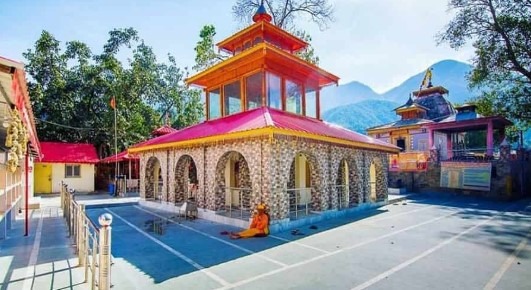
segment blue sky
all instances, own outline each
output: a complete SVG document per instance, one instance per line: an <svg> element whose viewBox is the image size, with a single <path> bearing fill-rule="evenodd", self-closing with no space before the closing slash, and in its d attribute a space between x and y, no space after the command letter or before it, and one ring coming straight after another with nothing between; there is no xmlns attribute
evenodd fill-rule
<svg viewBox="0 0 531 290"><path fill-rule="evenodd" d="M59 41L79 40L88 44L98 54L108 37L108 33L112 28L134 27L147 44L151 46L162 61L168 53L173 54L181 66L192 66L194 62L194 49L201 27L207 24L214 24L217 31L216 42L224 39L242 27L232 16L231 8L235 1L229 0L67 0L0 0L0 55L24 62L22 53L32 46L43 30L49 30ZM299 19L298 25L310 33L317 53L321 60L319 66L341 77L340 85L355 80L367 84L378 92L383 92L399 84L408 77L421 71L431 64L444 59L454 59L467 62L473 56L470 45L457 52L445 45L437 46L433 37L451 19L452 13L447 12L447 0L329 0L335 6L335 19L324 32L306 19Z"/></svg>

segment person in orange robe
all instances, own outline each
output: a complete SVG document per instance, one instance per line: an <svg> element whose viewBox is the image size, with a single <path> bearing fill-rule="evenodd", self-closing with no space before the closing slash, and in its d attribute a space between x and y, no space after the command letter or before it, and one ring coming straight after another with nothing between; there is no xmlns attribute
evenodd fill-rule
<svg viewBox="0 0 531 290"><path fill-rule="evenodd" d="M243 231L236 233L231 233L230 236L231 239L247 238L259 236L265 236L269 234L269 217L265 210L265 204L260 204L256 207L257 213L253 217L252 221L249 228Z"/></svg>

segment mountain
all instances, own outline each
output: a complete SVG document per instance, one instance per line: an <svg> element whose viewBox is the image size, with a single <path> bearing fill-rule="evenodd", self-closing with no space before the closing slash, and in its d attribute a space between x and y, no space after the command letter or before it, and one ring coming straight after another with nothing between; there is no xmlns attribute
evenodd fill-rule
<svg viewBox="0 0 531 290"><path fill-rule="evenodd" d="M449 90L448 99L453 103L463 103L472 98L474 93L468 89L468 82L466 79L467 74L471 71L472 66L464 63L452 60L443 60L429 67L433 68L432 84L435 86L442 86ZM412 91L417 91L426 71L424 71L409 78L398 86L382 94L381 97L386 100L401 102L405 102Z"/></svg>
<svg viewBox="0 0 531 290"><path fill-rule="evenodd" d="M322 107L323 112L339 106L347 105L366 100L372 100L379 99L401 103L405 103L410 93L418 89L426 70L408 78L398 86L382 94L375 93L368 85L355 81L342 85L336 87L332 86L324 88L321 93ZM463 103L467 100L472 98L473 92L468 89L467 84L466 75L471 71L472 67L468 64L453 60L443 60L430 66L433 70L432 84L435 86L439 85L443 86L449 90L448 99L454 103Z"/></svg>
<svg viewBox="0 0 531 290"><path fill-rule="evenodd" d="M323 119L328 122L335 123L350 129L364 134L366 128L388 123L399 119L393 109L406 102L411 92L418 90L424 76L425 70L413 76L408 78L398 86L382 94L375 93L369 86L356 81L335 87L328 87L324 89L321 94L321 105L323 112ZM463 103L472 98L474 93L468 89L466 75L471 71L472 67L468 64L452 60L444 60L429 66L433 69L432 84L435 86L439 85L443 86L449 90L448 99L453 103Z"/></svg>
<svg viewBox="0 0 531 290"><path fill-rule="evenodd" d="M332 86L324 88L321 92L321 109L324 111L340 106L354 103L365 100L369 100L381 98L379 94L375 92L368 86L362 83L355 81L342 85L338 86Z"/></svg>
<svg viewBox="0 0 531 290"><path fill-rule="evenodd" d="M337 124L354 131L365 133L366 128L382 124L389 123L398 119L396 113L392 110L400 105L399 103L382 100L367 100L356 103L337 107L323 113L323 119L328 122Z"/></svg>

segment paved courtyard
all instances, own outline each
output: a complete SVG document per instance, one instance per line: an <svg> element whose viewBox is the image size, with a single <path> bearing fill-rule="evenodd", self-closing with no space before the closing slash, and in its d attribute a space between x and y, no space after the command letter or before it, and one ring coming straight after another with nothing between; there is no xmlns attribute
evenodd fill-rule
<svg viewBox="0 0 531 290"><path fill-rule="evenodd" d="M95 220L102 213L109 212L115 217L112 226L112 252L113 256L112 277L113 289L423 289L531 289L531 246L527 243L531 233L531 211L530 200L511 202L499 202L462 197L416 195L407 200L339 220L317 223L315 230L308 226L299 228L298 236L289 231L262 238L243 240L231 240L220 232L238 229L202 220L186 221L174 219L172 213L156 211L130 204L121 206L116 204L87 209L89 216ZM41 285L36 278L33 289L67 289L62 287L50 287L49 281L41 278ZM9 256L5 250L6 241L0 241L0 260ZM4 278L2 289L21 289ZM20 264L10 271L32 274ZM17 285L23 285L24 277L19 275ZM69 280L80 287L78 278ZM43 263L51 263L46 254ZM61 254L64 259L72 256ZM64 273L76 273L74 269Z"/></svg>
<svg viewBox="0 0 531 290"><path fill-rule="evenodd" d="M299 235L293 235L290 231L265 238L233 241L219 232L237 229L205 221L174 221L171 213L159 212L135 206L108 207L88 210L92 218L109 211L115 218L113 224L113 282L118 289L388 289L531 289L531 248L527 243L531 229L531 209L528 201L505 203L458 197L429 197L401 202L373 211L340 220L319 223L316 230L307 227L299 229Z"/></svg>

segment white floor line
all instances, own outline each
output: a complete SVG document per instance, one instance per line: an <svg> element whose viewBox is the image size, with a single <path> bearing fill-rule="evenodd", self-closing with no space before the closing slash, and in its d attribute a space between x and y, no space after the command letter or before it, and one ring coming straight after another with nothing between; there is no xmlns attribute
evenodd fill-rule
<svg viewBox="0 0 531 290"><path fill-rule="evenodd" d="M390 276L399 271L420 260L456 240L462 236L480 227L493 221L497 217L502 214L496 214L485 220L477 224L442 242L418 255L386 271L367 281L351 289L354 290L360 290L365 289L379 282L379 281L387 279ZM505 212L510 206L502 210Z"/></svg>
<svg viewBox="0 0 531 290"><path fill-rule="evenodd" d="M390 219L405 215L422 211L430 209L436 207L440 207L450 203L451 202L448 202L440 204L425 206L417 209L404 212L398 214L392 215L385 217L379 217L381 218L376 217L373 219L367 219L367 221L374 222Z"/></svg>
<svg viewBox="0 0 531 290"><path fill-rule="evenodd" d="M191 227L181 224L178 223L170 219L151 211L142 208L138 206L134 206L134 207L147 213L158 217L166 220L179 226L180 226L197 233L215 240L230 246L238 249L249 254L255 255L278 265L279 265L286 268L287 264L277 261L268 257L264 255L250 250L235 244L222 239L200 231Z"/></svg>
<svg viewBox="0 0 531 290"><path fill-rule="evenodd" d="M25 278L22 289L27 290L33 289L32 288L35 276L35 265L36 265L40 247L40 243L41 239L43 223L43 210L41 213L36 231L33 246L27 267Z"/></svg>
<svg viewBox="0 0 531 290"><path fill-rule="evenodd" d="M505 273L511 266L514 262L519 254L525 247L527 244L528 240L531 236L531 231L530 231L519 244L515 250L512 253L505 261L502 265L485 286L483 289L486 290L495 289L495 288Z"/></svg>
<svg viewBox="0 0 531 290"><path fill-rule="evenodd" d="M303 261L290 265L284 268L278 269L268 272L246 279L237 282L217 289L230 289L239 286L244 285L259 279L283 272L287 270L308 264L322 259L331 256L371 243L412 229L443 219L456 214L460 211L456 211L451 213L435 218L429 220L406 228L396 231L390 233L361 243L332 252L325 254Z"/></svg>
<svg viewBox="0 0 531 290"><path fill-rule="evenodd" d="M162 242L148 234L128 221L123 218L119 215L110 209L105 207L105 210L112 214L119 219L143 235L160 246L181 259L185 261L217 282L224 286L229 285L229 283L217 275L213 273L207 269L190 258Z"/></svg>
<svg viewBox="0 0 531 290"><path fill-rule="evenodd" d="M457 214L458 212L459 211L455 211L445 215L425 221L421 223L410 226L378 237L373 239L362 242L359 243L348 247L346 247L339 251L349 250L362 246L390 237L395 235L424 225L429 224L434 222Z"/></svg>
<svg viewBox="0 0 531 290"><path fill-rule="evenodd" d="M268 235L272 238L276 239L293 244L303 247L308 248L313 250L318 251L322 253L330 253L330 251L325 250L312 246L296 241L291 240L280 237L273 235Z"/></svg>
<svg viewBox="0 0 531 290"><path fill-rule="evenodd" d="M378 218L372 219L369 217L362 220L368 223L373 224L376 222L387 219L391 219L397 217L413 213L429 209L435 207L443 206L452 202L448 202L436 205L432 205L409 211L385 217ZM338 227L326 231L314 234L310 237L318 237L322 235L327 235L333 231L337 231L343 228L346 225Z"/></svg>

